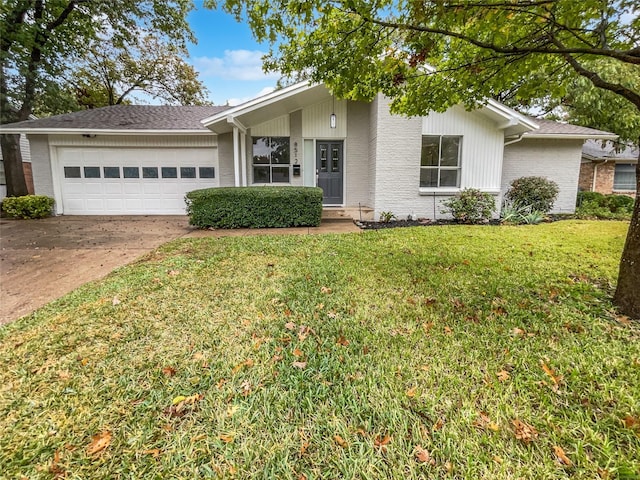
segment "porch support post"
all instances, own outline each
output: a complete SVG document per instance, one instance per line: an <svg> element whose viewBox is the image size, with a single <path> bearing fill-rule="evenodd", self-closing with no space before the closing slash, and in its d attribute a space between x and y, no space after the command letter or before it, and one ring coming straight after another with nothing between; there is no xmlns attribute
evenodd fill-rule
<svg viewBox="0 0 640 480"><path fill-rule="evenodd" d="M240 170L240 156L239 133L239 129L234 126L233 131L233 144L234 166L234 174L235 186L238 187L241 185Z"/></svg>
<svg viewBox="0 0 640 480"><path fill-rule="evenodd" d="M241 132L240 137L240 154L241 164L242 182L242 186L247 186L247 167L246 144L246 134L243 132Z"/></svg>

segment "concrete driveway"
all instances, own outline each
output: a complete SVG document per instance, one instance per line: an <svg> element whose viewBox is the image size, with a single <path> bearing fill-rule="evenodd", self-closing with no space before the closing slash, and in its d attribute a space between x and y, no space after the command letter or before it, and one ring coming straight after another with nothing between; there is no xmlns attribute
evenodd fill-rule
<svg viewBox="0 0 640 480"><path fill-rule="evenodd" d="M26 220L0 219L0 325L27 314L89 281L101 278L116 268L131 262L136 258L168 241L190 234L195 230L190 227L186 216L61 216L38 220Z"/></svg>
<svg viewBox="0 0 640 480"><path fill-rule="evenodd" d="M127 264L144 254L171 240L182 237L211 237L274 234L311 234L360 232L348 216L344 218L339 215L323 219L321 226L273 229L198 230L188 225L188 216L61 216L38 220L28 220L0 219L0 325L29 314L38 308L88 282L103 277L116 268Z"/></svg>

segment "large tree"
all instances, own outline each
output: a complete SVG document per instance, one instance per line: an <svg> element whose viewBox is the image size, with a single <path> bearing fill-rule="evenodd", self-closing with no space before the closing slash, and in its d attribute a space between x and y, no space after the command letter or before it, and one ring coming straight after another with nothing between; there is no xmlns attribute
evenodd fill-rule
<svg viewBox="0 0 640 480"><path fill-rule="evenodd" d="M302 72L314 81L322 81L339 97L368 101L380 92L391 98L392 112L422 116L430 111L443 111L453 105L462 103L473 108L510 90L513 97L523 101L545 97L562 98L577 78L585 79L602 92L640 111L640 91L636 80L640 77L640 1L631 0L335 0L224 0L223 7L238 18L247 20L258 40L271 42L273 48L265 60L266 68L294 76ZM637 198L621 262L615 302L623 313L640 319L640 202ZM617 76L617 67L628 69L632 76ZM209 0L208 5L215 6L217 1ZM640 173L638 169L637 180L640 188Z"/></svg>
<svg viewBox="0 0 640 480"><path fill-rule="evenodd" d="M3 0L0 4L0 124L29 119L40 96L60 89L59 79L63 78L76 65L82 53L97 39L107 37L123 47L136 44L139 31L149 31L162 37L165 43L184 50L187 40L195 40L186 19L187 14L193 7L192 0ZM18 135L2 134L0 139L7 182L7 192L9 196L26 195L27 191L22 168L22 162Z"/></svg>

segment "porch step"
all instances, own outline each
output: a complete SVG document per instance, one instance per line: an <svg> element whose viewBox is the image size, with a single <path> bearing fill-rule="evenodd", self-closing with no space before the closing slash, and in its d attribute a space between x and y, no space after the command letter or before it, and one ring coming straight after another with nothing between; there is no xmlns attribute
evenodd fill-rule
<svg viewBox="0 0 640 480"><path fill-rule="evenodd" d="M368 207L323 207L322 220L338 221L342 220L350 222L354 220L373 220L373 209Z"/></svg>

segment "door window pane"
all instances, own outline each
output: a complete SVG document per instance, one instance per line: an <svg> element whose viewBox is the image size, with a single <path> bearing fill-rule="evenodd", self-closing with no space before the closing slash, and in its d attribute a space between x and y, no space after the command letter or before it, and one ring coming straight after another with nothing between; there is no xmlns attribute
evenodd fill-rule
<svg viewBox="0 0 640 480"><path fill-rule="evenodd" d="M331 171L334 172L339 172L339 151L337 148L333 148L332 151L332 162Z"/></svg>
<svg viewBox="0 0 640 480"><path fill-rule="evenodd" d="M215 178L215 171L214 167L199 167L199 177L202 178Z"/></svg>
<svg viewBox="0 0 640 480"><path fill-rule="evenodd" d="M81 171L80 167L68 167L64 166L64 172L65 178L81 178Z"/></svg>
<svg viewBox="0 0 640 480"><path fill-rule="evenodd" d="M85 178L100 178L100 168L98 167L84 167L84 174Z"/></svg>
<svg viewBox="0 0 640 480"><path fill-rule="evenodd" d="M177 178L177 167L163 167L161 168L162 178L168 178L173 179Z"/></svg>
<svg viewBox="0 0 640 480"><path fill-rule="evenodd" d="M196 168L194 167L180 167L180 177L183 178L196 178Z"/></svg>
<svg viewBox="0 0 640 480"><path fill-rule="evenodd" d="M120 168L118 167L103 167L104 178L120 178Z"/></svg>
<svg viewBox="0 0 640 480"><path fill-rule="evenodd" d="M139 168L137 167L123 167L123 174L124 178L139 178Z"/></svg>

